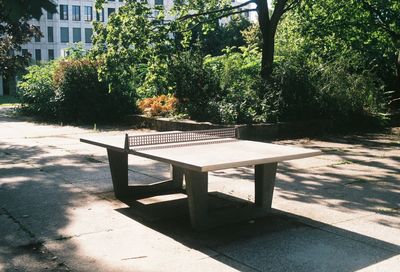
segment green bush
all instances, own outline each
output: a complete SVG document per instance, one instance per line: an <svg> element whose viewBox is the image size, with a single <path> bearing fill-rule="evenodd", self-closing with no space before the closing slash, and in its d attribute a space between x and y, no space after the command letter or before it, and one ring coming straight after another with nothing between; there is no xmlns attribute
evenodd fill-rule
<svg viewBox="0 0 400 272"><path fill-rule="evenodd" d="M273 74L267 82L259 77L260 61L260 54L256 48L240 48L240 51L236 50L226 49L224 55L215 57L209 56L203 58L198 54L187 52L174 59L172 72L176 88L176 94L181 103L179 110L189 115L192 119L209 121L228 124L286 121L297 121L324 118L341 123L356 123L362 118L370 116L384 109L385 100L382 94L383 84L374 73L363 68L362 61L356 55L352 58L340 58L330 63L307 62L301 52L288 57L283 57L276 62Z"/></svg>
<svg viewBox="0 0 400 272"><path fill-rule="evenodd" d="M316 97L322 116L334 120L341 122L347 122L356 121L361 118L373 115L384 110L386 103L383 94L384 84L375 73L370 70L364 69L363 60L358 58L356 55L351 58L339 58L331 62L321 64L312 76L312 81L317 91Z"/></svg>
<svg viewBox="0 0 400 272"><path fill-rule="evenodd" d="M262 122L266 121L265 102L259 97L259 85L262 80L258 77L260 66L260 55L256 49L246 48L240 48L239 53L235 47L231 49L226 49L224 56L214 57L209 56L205 58L205 69L213 71L213 72L219 80L220 93L212 100L218 110L219 121L223 123L247 123Z"/></svg>
<svg viewBox="0 0 400 272"><path fill-rule="evenodd" d="M264 93L269 96L271 115L270 121L296 121L319 118L320 114L319 106L317 103L314 82L310 82L309 71L302 61L293 57L288 60L284 60L276 63L274 71L271 80L268 84L264 84Z"/></svg>
<svg viewBox="0 0 400 272"><path fill-rule="evenodd" d="M18 95L21 102L22 109L25 113L39 116L43 118L54 118L57 111L57 104L55 98L55 89L53 83L53 77L56 66L56 62L50 62L40 66L36 65L30 66L27 68L28 72L22 78L18 85Z"/></svg>
<svg viewBox="0 0 400 272"><path fill-rule="evenodd" d="M54 78L54 82L56 89L56 98L58 106L57 116L59 120L67 121L90 122L97 122L114 120L121 117L128 112L130 107L133 107L128 97L125 97L116 92L109 93L107 83L99 81L97 71L98 63L85 59L69 59L60 62L55 72Z"/></svg>
<svg viewBox="0 0 400 272"><path fill-rule="evenodd" d="M218 95L219 91L219 80L216 75L212 70L204 68L203 62L203 57L198 52L188 51L176 55L172 58L172 62L170 66L171 80L174 87L174 94L179 100L178 110L182 113L188 114L192 119L199 120L217 121L217 114L215 106L211 103Z"/></svg>
<svg viewBox="0 0 400 272"><path fill-rule="evenodd" d="M24 112L30 114L57 121L70 122L105 122L121 118L134 109L134 104L132 99L126 95L115 92L109 93L107 83L99 81L97 71L97 63L86 59L75 59L70 58L62 60L51 62L41 66L33 65L28 68L28 73L23 76L22 80L19 84L19 94Z"/></svg>

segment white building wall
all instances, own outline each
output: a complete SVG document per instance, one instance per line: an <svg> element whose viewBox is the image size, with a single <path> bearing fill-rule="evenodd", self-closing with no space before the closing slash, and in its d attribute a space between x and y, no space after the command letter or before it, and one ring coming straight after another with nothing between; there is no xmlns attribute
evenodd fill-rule
<svg viewBox="0 0 400 272"><path fill-rule="evenodd" d="M56 0L58 13L53 15L53 19L48 19L46 10L39 21L35 20L30 21L31 24L39 26L43 35L39 42L35 42L34 38L31 42L22 46L22 49L28 50L34 60L36 59L35 52L36 49L41 50L41 60L45 61L49 60L48 51L50 49L54 50L54 58L58 58L62 56L64 51L73 43L73 28L81 28L81 36L85 49L89 49L92 47L92 43L85 43L85 28L93 28L92 22L88 21L84 21L84 6L91 6L93 13L93 20L96 20L95 0ZM108 22L108 8L113 8L117 11L119 7L123 6L125 3L118 0L113 1L108 1L104 6L104 21ZM69 27L69 43L61 43L61 27ZM68 20L60 20L60 5L68 5ZM72 6L80 6L80 20L76 21L72 20ZM48 27L53 27L54 42L48 42ZM165 10L170 10L173 5L173 0L164 0L164 6ZM148 0L150 6L154 6L155 0ZM167 17L166 20L171 19Z"/></svg>

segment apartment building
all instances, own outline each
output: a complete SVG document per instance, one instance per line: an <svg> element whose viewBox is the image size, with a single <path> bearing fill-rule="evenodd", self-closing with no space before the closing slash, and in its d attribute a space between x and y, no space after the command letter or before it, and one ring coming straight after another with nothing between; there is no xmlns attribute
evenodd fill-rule
<svg viewBox="0 0 400 272"><path fill-rule="evenodd" d="M108 0L101 11L96 11L95 6L95 0L53 0L57 5L57 13L53 14L45 11L39 20L32 20L28 23L39 27L44 37L34 39L30 42L22 46L22 53L30 53L33 61L39 62L52 60L60 57L65 56L65 49L69 47L74 43L80 42L84 44L85 49L90 49L92 45L93 21L107 22L112 13L116 12L119 8L125 4L125 0ZM6 95L15 93L15 80L5 80L0 74L0 95ZM147 0L150 6L162 6L168 11L173 5L173 0ZM154 16L156 16L158 11L154 10Z"/></svg>
<svg viewBox="0 0 400 272"><path fill-rule="evenodd" d="M65 49L69 47L72 43L82 42L87 50L92 46L92 42L91 38L93 33L93 27L92 22L95 21L107 22L112 13L116 12L119 8L125 4L123 0L108 0L101 11L97 12L95 9L95 0L56 0L58 13L53 14L45 12L38 22L36 19L31 21L32 24L38 26L43 34L43 38L38 38L23 46L22 50L31 54L33 60L40 61L46 61L61 57L65 55ZM172 0L149 0L149 5L160 5L169 8L172 6Z"/></svg>

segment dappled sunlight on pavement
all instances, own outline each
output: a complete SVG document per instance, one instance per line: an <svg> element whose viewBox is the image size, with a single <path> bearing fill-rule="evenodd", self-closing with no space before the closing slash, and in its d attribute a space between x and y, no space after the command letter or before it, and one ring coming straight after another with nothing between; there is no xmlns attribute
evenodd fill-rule
<svg viewBox="0 0 400 272"><path fill-rule="evenodd" d="M41 124L11 116L2 109L0 116L0 270L53 271L313 271L396 271L400 265L400 138L398 134L382 133L280 141L276 143L321 149L324 155L279 164L273 203L273 212L264 218L224 226L204 232L192 231L185 194L158 196L138 201L118 201L113 194L106 150L78 142L80 137L91 135L143 134L150 131L131 129L80 127ZM253 167L243 167L212 172L209 177L210 209L220 209L254 201ZM169 166L146 159L129 156L129 179L146 184L161 181L169 176Z"/></svg>

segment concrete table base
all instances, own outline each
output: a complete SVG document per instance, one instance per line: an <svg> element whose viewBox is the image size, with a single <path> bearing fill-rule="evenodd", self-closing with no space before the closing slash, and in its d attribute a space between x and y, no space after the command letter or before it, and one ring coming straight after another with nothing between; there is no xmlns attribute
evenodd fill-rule
<svg viewBox="0 0 400 272"><path fill-rule="evenodd" d="M134 199L164 194L182 192L183 190L183 179L185 178L190 218L193 228L197 230L203 230L215 227L228 222L235 222L258 217L266 215L270 211L271 207L275 182L277 163L262 164L255 166L255 204L251 207L236 208L229 211L229 210L214 212L208 210L207 196L208 192L208 172L200 172L171 165L171 180L164 181L148 185L128 185L128 153L111 149L107 149L115 197L121 200Z"/></svg>

